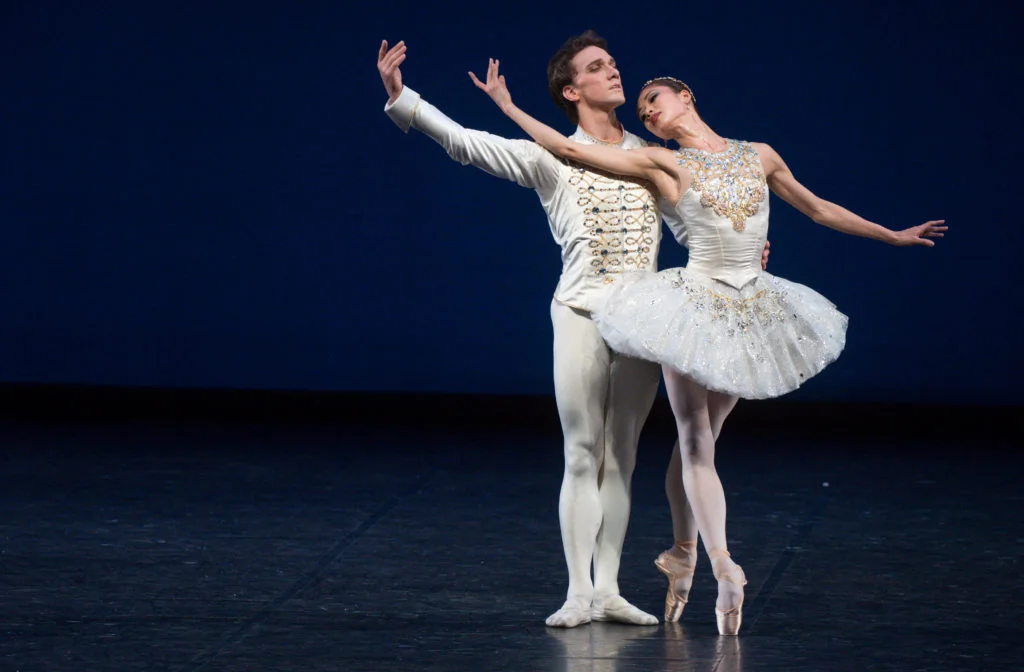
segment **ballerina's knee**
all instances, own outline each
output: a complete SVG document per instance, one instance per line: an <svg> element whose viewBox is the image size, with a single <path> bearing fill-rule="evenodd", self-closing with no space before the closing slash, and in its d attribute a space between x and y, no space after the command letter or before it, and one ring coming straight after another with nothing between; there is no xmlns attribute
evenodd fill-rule
<svg viewBox="0 0 1024 672"><path fill-rule="evenodd" d="M714 441L708 426L702 426L691 423L684 425L680 422L679 433L679 449L684 465L697 465L707 463L713 463L714 457Z"/></svg>

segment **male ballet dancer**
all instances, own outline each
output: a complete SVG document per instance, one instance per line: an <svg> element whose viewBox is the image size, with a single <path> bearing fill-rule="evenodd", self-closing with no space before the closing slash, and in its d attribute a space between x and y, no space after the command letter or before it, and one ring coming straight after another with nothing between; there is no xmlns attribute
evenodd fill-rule
<svg viewBox="0 0 1024 672"><path fill-rule="evenodd" d="M553 627L574 627L594 619L644 625L657 623L657 619L628 603L619 594L617 575L630 508L630 485L640 430L653 402L659 375L658 366L612 353L589 320L604 291L623 273L655 269L660 237L660 218L653 196L640 185L561 162L527 140L509 140L459 126L402 84L399 66L405 60L405 45L401 41L389 51L384 41L378 55L378 69L390 98L384 110L405 133L412 125L437 141L454 159L537 190L553 233L562 248L563 270L550 310L554 329L554 365L556 396L564 437L565 468L559 506L561 532L570 581L566 603L545 621ZM548 86L554 102L579 126L572 137L579 142L604 142L634 149L646 143L623 129L613 111L625 101L619 73L603 39L589 31L568 40L548 63ZM666 475L666 492L671 508L675 546L658 557L659 568L691 568L686 579L671 579L665 609L666 620L678 621L685 601L677 596L689 591L698 529L683 489L677 442ZM714 414L723 422L733 405ZM766 243L761 265L765 267L770 248ZM712 429L717 440L721 422Z"/></svg>
<svg viewBox="0 0 1024 672"><path fill-rule="evenodd" d="M660 217L655 198L642 186L565 163L528 140L511 140L461 127L403 84L399 67L406 55L404 42L390 48L383 42L378 57L378 68L389 96L385 112L405 133L412 126L440 143L452 158L536 191L547 214L551 232L562 248L563 270L550 308L554 334L554 378L556 399L564 438L565 468L559 502L560 528L570 580L565 604L545 621L551 627L574 627L597 619L642 625L656 624L658 620L620 597L617 577L630 508L630 486L640 431L656 396L660 373L658 365L618 355L607 347L589 316L600 305L603 293L625 273L655 270L660 238ZM643 146L644 141L623 129L614 112L625 100L619 73L603 39L590 31L567 41L552 58L548 67L549 91L558 106L579 126L572 138L582 142L605 142L631 148Z"/></svg>

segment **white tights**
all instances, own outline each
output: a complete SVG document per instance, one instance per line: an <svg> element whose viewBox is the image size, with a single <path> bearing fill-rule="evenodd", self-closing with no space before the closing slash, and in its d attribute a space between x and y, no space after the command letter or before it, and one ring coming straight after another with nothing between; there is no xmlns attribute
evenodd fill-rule
<svg viewBox="0 0 1024 672"><path fill-rule="evenodd" d="M615 354L607 346L587 314L553 301L551 311L554 334L554 378L556 398L564 437L565 468L559 502L559 515L563 546L569 575L568 600L588 604L619 594L617 577L630 511L631 481L640 431L656 396L660 372L657 365Z"/></svg>

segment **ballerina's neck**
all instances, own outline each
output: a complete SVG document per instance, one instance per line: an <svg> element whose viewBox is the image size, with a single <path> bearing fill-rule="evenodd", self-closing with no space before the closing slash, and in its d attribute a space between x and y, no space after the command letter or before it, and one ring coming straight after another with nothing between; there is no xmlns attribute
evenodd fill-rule
<svg viewBox="0 0 1024 672"><path fill-rule="evenodd" d="M695 149L710 152L718 152L725 151L729 146L729 142L717 134L701 119L694 122L682 122L678 127L674 129L673 138L681 148Z"/></svg>

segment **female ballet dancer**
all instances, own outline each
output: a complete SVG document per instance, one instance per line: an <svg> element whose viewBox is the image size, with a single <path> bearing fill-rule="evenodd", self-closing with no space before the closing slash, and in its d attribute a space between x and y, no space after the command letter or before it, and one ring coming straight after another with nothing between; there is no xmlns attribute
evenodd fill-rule
<svg viewBox="0 0 1024 672"><path fill-rule="evenodd" d="M678 142L678 152L657 146L628 150L608 146L577 144L514 106L497 61L491 58L485 83L469 72L471 80L538 143L560 157L612 173L648 180L656 189L676 237L688 236L689 260L686 267L639 274L613 289L595 316L602 335L614 350L661 363L679 437L679 453L685 491L719 586L715 617L721 635L736 635L741 627L744 573L727 552L725 495L714 464L714 433L737 398L772 398L792 391L837 358L844 347L847 319L831 302L809 288L768 274L759 264L768 229L768 188L816 222L844 233L871 238L899 246L930 245L948 229L940 219L896 232L818 197L796 180L780 156L768 144L722 139L698 115L691 89L676 78L662 77L646 82L640 91L637 112L645 127L659 138ZM669 594L684 604L696 553L696 539L677 540L676 549L661 555L656 563L669 578Z"/></svg>

